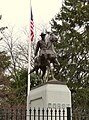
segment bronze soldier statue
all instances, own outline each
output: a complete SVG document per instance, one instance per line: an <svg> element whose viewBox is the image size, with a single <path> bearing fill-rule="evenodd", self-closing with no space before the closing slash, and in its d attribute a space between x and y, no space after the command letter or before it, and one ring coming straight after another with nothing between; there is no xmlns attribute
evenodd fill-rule
<svg viewBox="0 0 89 120"><path fill-rule="evenodd" d="M45 38L46 34L42 33L41 33L40 37L41 35L41 40L38 41L37 44L35 52L35 56L37 56L38 50L39 52L39 56L41 59L42 56L46 57L44 58L47 59L47 52L46 54L47 46L45 40ZM40 52L39 50L40 49Z"/></svg>
<svg viewBox="0 0 89 120"><path fill-rule="evenodd" d="M38 70L41 69L43 73L42 76L42 80L45 73L46 73L46 69L48 69L45 67L50 66L50 64L47 59L47 55L46 51L47 49L47 45L45 41L45 38L46 34L42 33L41 34L40 37L41 35L41 40L38 41L36 46L35 53L34 67L30 72L31 73L35 71L36 71L37 74L38 72ZM37 56L38 52L39 50L39 56Z"/></svg>
<svg viewBox="0 0 89 120"><path fill-rule="evenodd" d="M40 37L41 35L41 40L38 41L36 46L35 53L34 68L29 72L31 73L35 71L36 71L37 74L38 72L38 70L41 69L43 73L42 76L42 80L45 74L47 69L49 68L51 71L50 64L53 63L54 68L56 64L59 65L59 63L57 59L57 55L54 49L53 43L56 42L57 42L57 38L51 34L49 35L49 39L48 39L46 44L45 39L46 34L42 33L41 33ZM39 56L37 56L38 52L39 50Z"/></svg>

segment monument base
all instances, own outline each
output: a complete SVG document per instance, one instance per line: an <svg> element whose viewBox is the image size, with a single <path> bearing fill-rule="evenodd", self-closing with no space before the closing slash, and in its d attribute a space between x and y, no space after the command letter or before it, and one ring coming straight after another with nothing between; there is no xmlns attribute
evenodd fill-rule
<svg viewBox="0 0 89 120"><path fill-rule="evenodd" d="M67 107L71 107L71 93L69 89L66 84L57 80L51 80L47 82L36 87L31 90L30 95L30 107L32 108L36 107L34 108L61 108L59 109L63 108L62 109Z"/></svg>

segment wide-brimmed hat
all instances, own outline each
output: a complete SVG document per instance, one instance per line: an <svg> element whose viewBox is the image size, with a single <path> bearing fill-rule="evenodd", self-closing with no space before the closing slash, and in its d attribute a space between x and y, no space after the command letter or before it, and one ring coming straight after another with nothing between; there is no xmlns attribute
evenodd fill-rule
<svg viewBox="0 0 89 120"><path fill-rule="evenodd" d="M45 33L41 33L40 37L41 36L45 36L46 34Z"/></svg>

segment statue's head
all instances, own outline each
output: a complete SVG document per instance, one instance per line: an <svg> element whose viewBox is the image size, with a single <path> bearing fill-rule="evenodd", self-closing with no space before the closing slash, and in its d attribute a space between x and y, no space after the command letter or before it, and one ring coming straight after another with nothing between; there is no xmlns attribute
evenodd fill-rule
<svg viewBox="0 0 89 120"><path fill-rule="evenodd" d="M46 35L45 33L41 33L41 35L40 35L42 39L44 39Z"/></svg>

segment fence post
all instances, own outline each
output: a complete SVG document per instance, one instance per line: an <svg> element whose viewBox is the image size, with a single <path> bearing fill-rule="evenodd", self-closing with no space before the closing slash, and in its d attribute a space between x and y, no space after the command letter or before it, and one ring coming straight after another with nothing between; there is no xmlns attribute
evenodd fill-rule
<svg viewBox="0 0 89 120"><path fill-rule="evenodd" d="M52 120L52 114L53 112L52 107L50 113L51 111L51 120Z"/></svg>
<svg viewBox="0 0 89 120"><path fill-rule="evenodd" d="M65 120L65 110L63 108L63 120Z"/></svg>
<svg viewBox="0 0 89 120"><path fill-rule="evenodd" d="M18 109L16 109L16 120L18 119Z"/></svg>
<svg viewBox="0 0 89 120"><path fill-rule="evenodd" d="M38 120L40 120L40 108L38 108Z"/></svg>
<svg viewBox="0 0 89 120"><path fill-rule="evenodd" d="M55 107L55 120L57 120L57 111Z"/></svg>
<svg viewBox="0 0 89 120"><path fill-rule="evenodd" d="M11 109L11 114L10 119L13 120L13 109Z"/></svg>
<svg viewBox="0 0 89 120"><path fill-rule="evenodd" d="M20 112L20 120L22 120L22 115L23 111L21 107Z"/></svg>
<svg viewBox="0 0 89 120"><path fill-rule="evenodd" d="M36 116L36 109L34 107L34 120L35 120Z"/></svg>
<svg viewBox="0 0 89 120"><path fill-rule="evenodd" d="M47 120L48 120L48 111L49 113L48 107L46 111L47 113Z"/></svg>
<svg viewBox="0 0 89 120"><path fill-rule="evenodd" d="M8 120L8 109L6 109L6 120Z"/></svg>
<svg viewBox="0 0 89 120"><path fill-rule="evenodd" d="M25 108L24 116L25 120L26 120L26 119L27 115L26 117L27 113L27 110Z"/></svg>
<svg viewBox="0 0 89 120"><path fill-rule="evenodd" d="M71 120L71 108L69 107L67 107L67 120Z"/></svg>
<svg viewBox="0 0 89 120"><path fill-rule="evenodd" d="M32 111L30 107L29 111L30 115L30 120L31 120L31 113Z"/></svg>
<svg viewBox="0 0 89 120"><path fill-rule="evenodd" d="M62 118L60 118L61 114L60 116L61 112L60 107L58 113L59 111L59 120Z"/></svg>
<svg viewBox="0 0 89 120"><path fill-rule="evenodd" d="M44 107L42 110L42 115L43 119L41 120L44 120Z"/></svg>

